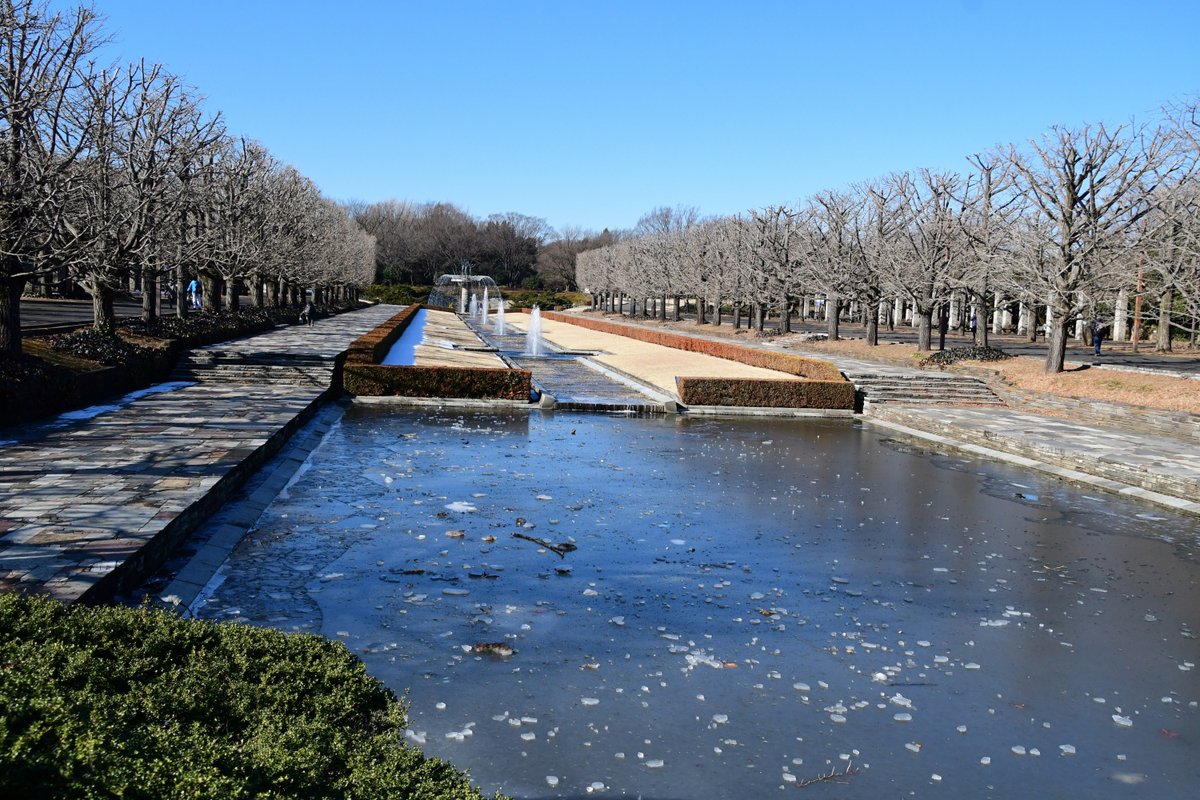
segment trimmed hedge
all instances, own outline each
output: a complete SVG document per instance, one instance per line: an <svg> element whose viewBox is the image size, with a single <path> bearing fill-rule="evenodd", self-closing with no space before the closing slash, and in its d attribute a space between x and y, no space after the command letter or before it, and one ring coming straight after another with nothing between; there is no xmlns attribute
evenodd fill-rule
<svg viewBox="0 0 1200 800"><path fill-rule="evenodd" d="M788 408L837 409L853 410L855 405L855 390L853 384L845 381L838 383L827 381L752 379L687 377L676 377L678 397L683 405Z"/></svg>
<svg viewBox="0 0 1200 800"><path fill-rule="evenodd" d="M590 329L686 351L700 353L818 381L847 382L838 369L829 361L763 350L732 343L727 343L692 337L680 334L611 322L607 320L543 311L541 317Z"/></svg>
<svg viewBox="0 0 1200 800"><path fill-rule="evenodd" d="M533 378L529 371L504 368L478 368L443 366L386 366L379 363L411 323L420 309L432 307L413 304L353 342L348 349L341 373L342 388L356 396L431 397L440 398L495 399L529 401Z"/></svg>
<svg viewBox="0 0 1200 800"><path fill-rule="evenodd" d="M380 396L491 399L526 401L530 399L531 375L529 371L504 368L478 368L443 366L393 366L353 364L347 362L343 372L343 383L345 390L357 396Z"/></svg>
<svg viewBox="0 0 1200 800"><path fill-rule="evenodd" d="M763 379L733 379L690 377L676 377L676 384L680 402L687 405L832 409L855 409L855 388L831 362L789 354L686 336L681 334L616 323L606 320L543 311L544 318L676 349L708 355L796 376L805 380L798 381Z"/></svg>
<svg viewBox="0 0 1200 800"><path fill-rule="evenodd" d="M314 635L290 634L245 625L184 620L161 610L61 605L44 599L5 594L0 605L0 795L9 798L398 798L475 800L481 796L458 771L445 762L427 758L403 741L404 710L393 693L367 674L364 665L341 644Z"/></svg>

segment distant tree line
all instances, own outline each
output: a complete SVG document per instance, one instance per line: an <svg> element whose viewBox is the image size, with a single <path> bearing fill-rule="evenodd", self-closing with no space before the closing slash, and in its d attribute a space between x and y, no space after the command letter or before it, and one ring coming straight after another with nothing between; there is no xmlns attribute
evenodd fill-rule
<svg viewBox="0 0 1200 800"><path fill-rule="evenodd" d="M0 0L0 255L0 354L20 354L20 298L26 289L40 294L78 286L92 297L96 328L112 329L115 299L127 292L140 292L147 322L159 314L162 294L174 295L178 315L189 313L183 296L193 277L204 283L203 301L210 310L236 308L243 293L257 306L298 303L302 291L311 290L318 302L348 299L374 276L375 243L339 205L323 197L309 179L273 158L264 146L226 131L220 114L205 114L195 90L161 66L141 62L102 66L96 60L105 38L95 11L87 7L58 13L44 0Z"/></svg>
<svg viewBox="0 0 1200 800"><path fill-rule="evenodd" d="M825 317L830 339L837 339L839 320L860 319L867 327L867 342L876 345L879 325L913 324L922 350L930 350L933 330L970 326L985 345L988 328L1034 335L1043 330L1049 342L1046 372L1062 371L1067 338L1085 336L1089 319L1111 328L1111 335L1138 341L1145 320L1154 322L1156 349L1171 350L1173 335L1189 335L1194 345L1200 310L1200 187L1198 183L1200 112L1195 102L1170 108L1157 125L1058 127L1024 147L1008 146L970 157L970 170L897 172L839 191L823 191L795 205L767 206L724 218L703 220L691 209L661 209L639 226L638 236L578 255L577 280L601 308L641 315L676 316L694 304L698 322L720 325L727 307L736 326L743 318L761 330L767 315L776 314L785 332L794 313Z"/></svg>
<svg viewBox="0 0 1200 800"><path fill-rule="evenodd" d="M376 281L382 283L433 284L440 275L457 272L462 263L470 263L475 274L488 276L503 286L564 290L575 288L575 257L579 252L613 243L620 237L607 231L599 234L570 227L557 231L541 218L513 212L491 215L483 219L476 218L451 203L417 203L389 200L371 203L356 201L346 204L348 214L376 240Z"/></svg>

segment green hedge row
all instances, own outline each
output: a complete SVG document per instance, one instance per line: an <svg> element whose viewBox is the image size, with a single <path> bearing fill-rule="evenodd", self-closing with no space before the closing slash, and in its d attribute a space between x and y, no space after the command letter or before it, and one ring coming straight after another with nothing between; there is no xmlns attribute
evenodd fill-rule
<svg viewBox="0 0 1200 800"><path fill-rule="evenodd" d="M687 406L724 406L853 410L855 406L855 392L853 383L810 380L733 379L694 377L676 377L676 383L680 402Z"/></svg>
<svg viewBox="0 0 1200 800"><path fill-rule="evenodd" d="M182 620L164 611L115 607L64 606L45 600L6 594L0 600L0 794L9 798L385 798L472 799L481 796L457 770L404 744L404 710L393 694L366 673L364 665L340 644L314 635L290 634L243 625Z"/></svg>
<svg viewBox="0 0 1200 800"><path fill-rule="evenodd" d="M840 372L831 362L789 354L767 351L736 344L720 342L673 333L576 315L567 315L555 312L542 312L544 318L576 325L582 327L677 349L705 354L804 378L821 381L847 382Z"/></svg>

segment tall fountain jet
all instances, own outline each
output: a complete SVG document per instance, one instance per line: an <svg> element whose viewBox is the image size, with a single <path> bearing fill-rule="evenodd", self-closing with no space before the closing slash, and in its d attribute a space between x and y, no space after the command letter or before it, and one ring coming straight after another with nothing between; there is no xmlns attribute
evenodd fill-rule
<svg viewBox="0 0 1200 800"><path fill-rule="evenodd" d="M544 346L542 340L540 306L534 305L530 314L530 319L526 338L525 355L534 357L543 355Z"/></svg>
<svg viewBox="0 0 1200 800"><path fill-rule="evenodd" d="M505 323L504 318L505 314L504 307L504 302L502 298L498 302L497 310L495 316L493 333L498 336L504 335L505 331Z"/></svg>
<svg viewBox="0 0 1200 800"><path fill-rule="evenodd" d="M476 295L472 294L469 301L469 317L474 318L478 315L478 299Z"/></svg>
<svg viewBox="0 0 1200 800"><path fill-rule="evenodd" d="M488 319L489 303L488 288L485 286L483 290L483 299L480 316L480 322L481 326L486 326Z"/></svg>

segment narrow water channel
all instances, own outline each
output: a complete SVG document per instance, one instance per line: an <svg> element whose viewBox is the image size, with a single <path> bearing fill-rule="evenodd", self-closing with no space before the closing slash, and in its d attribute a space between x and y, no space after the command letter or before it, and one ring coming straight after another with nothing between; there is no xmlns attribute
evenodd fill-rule
<svg viewBox="0 0 1200 800"><path fill-rule="evenodd" d="M1200 778L1200 561L1195 520L984 462L921 452L849 421L705 420L589 414L403 412L353 408L225 566L199 615L339 637L410 704L411 741L469 771L480 787L520 797L718 798L788 796L801 786L836 797L1194 797Z"/></svg>

